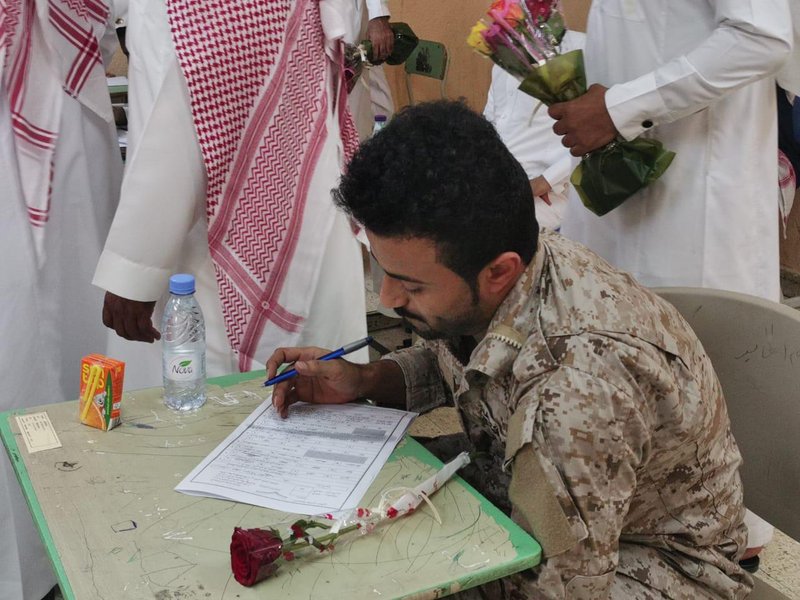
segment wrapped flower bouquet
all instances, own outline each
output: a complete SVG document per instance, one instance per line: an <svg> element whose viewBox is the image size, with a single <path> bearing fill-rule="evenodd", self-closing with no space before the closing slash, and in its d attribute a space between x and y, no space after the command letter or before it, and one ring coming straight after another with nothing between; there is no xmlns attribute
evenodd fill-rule
<svg viewBox="0 0 800 600"><path fill-rule="evenodd" d="M561 54L559 46L565 31L558 0L495 0L488 12L489 22L479 21L473 28L467 40L471 47L520 80L519 89L539 100L546 106L575 99L587 91L587 87L582 50L575 50ZM669 166L675 154L666 150L658 139L638 138L631 141L617 140L584 156L570 178L586 208L600 216L610 212L639 190L657 180Z"/></svg>

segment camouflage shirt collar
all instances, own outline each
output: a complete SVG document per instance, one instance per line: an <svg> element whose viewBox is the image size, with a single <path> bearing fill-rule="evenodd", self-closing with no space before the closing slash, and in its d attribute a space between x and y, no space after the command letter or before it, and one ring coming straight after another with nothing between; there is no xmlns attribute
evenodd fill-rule
<svg viewBox="0 0 800 600"><path fill-rule="evenodd" d="M533 258L495 313L485 335L473 351L466 369L468 375L474 376L480 373L491 379L508 372L528 339L537 332L542 336L538 315L540 304L544 265L548 252L541 235Z"/></svg>

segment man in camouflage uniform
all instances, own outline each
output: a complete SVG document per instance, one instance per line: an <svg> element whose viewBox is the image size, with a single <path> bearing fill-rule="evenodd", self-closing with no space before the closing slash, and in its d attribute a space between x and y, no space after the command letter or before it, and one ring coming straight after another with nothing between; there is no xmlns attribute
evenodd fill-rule
<svg viewBox="0 0 800 600"><path fill-rule="evenodd" d="M298 359L299 379L276 388L272 400L284 416L292 401L342 402L365 396L420 412L445 404L456 404L472 445L489 455L476 486L539 541L545 554L541 566L485 587L482 596L499 598L654 599L744 598L753 584L736 562L745 548L739 452L733 439L720 385L698 339L674 308L583 247L555 234L538 234L530 189L523 171L484 120L459 103L441 102L409 108L360 149L336 193L337 201L366 228L374 256L387 273L380 293L383 302L405 316L424 341L369 365L315 361L322 349L279 349L268 362L271 377L281 362Z"/></svg>

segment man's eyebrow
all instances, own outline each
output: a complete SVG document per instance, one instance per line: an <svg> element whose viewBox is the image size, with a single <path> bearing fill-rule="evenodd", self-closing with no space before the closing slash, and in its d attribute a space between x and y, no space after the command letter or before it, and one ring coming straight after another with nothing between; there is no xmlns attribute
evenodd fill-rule
<svg viewBox="0 0 800 600"><path fill-rule="evenodd" d="M424 286L427 282L399 274L389 272L384 269L384 273L391 278L412 283L423 284ZM371 250L370 255L380 267L380 265Z"/></svg>
<svg viewBox="0 0 800 600"><path fill-rule="evenodd" d="M385 275L398 280L425 285L427 282L420 280L407 276L399 274L395 274L384 270Z"/></svg>

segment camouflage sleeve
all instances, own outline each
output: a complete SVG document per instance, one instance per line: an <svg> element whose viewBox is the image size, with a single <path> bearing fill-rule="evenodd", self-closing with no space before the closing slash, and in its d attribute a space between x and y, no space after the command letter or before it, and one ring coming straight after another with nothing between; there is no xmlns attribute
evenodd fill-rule
<svg viewBox="0 0 800 600"><path fill-rule="evenodd" d="M448 403L452 394L445 384L434 352L421 346L415 346L386 354L382 359L397 362L403 372L406 388L406 409L414 412L423 413Z"/></svg>
<svg viewBox="0 0 800 600"><path fill-rule="evenodd" d="M513 468L509 491L514 517L539 540L544 552L544 560L535 572L521 575L516 582L529 598L596 600L609 597L618 562L619 539L630 502L636 488L636 470L648 441L643 422L631 399L631 394L597 377L569 367L561 367L537 382L523 398L509 421L506 460Z"/></svg>

